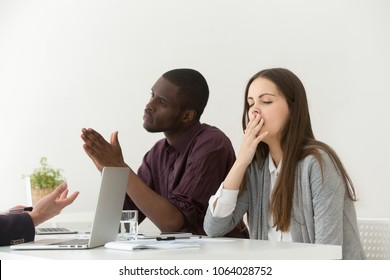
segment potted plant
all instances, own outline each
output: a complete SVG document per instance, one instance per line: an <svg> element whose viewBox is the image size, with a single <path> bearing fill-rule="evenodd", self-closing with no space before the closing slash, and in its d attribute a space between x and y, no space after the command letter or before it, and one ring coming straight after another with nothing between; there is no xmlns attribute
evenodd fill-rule
<svg viewBox="0 0 390 280"><path fill-rule="evenodd" d="M33 173L29 175L31 187L33 206L41 198L52 192L53 189L61 183L65 181L65 180L61 173L63 171L60 169L53 168L49 166L46 157L42 157L40 160L40 167L35 169L34 169Z"/></svg>

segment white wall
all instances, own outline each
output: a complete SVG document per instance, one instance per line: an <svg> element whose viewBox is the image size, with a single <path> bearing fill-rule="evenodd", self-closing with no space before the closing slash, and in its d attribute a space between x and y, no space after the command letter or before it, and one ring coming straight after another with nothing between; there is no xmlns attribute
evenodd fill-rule
<svg viewBox="0 0 390 280"><path fill-rule="evenodd" d="M359 217L390 217L389 163L390 117L388 80L390 76L390 2L386 0L317 1L305 0L286 1L168 0L163 1L141 0L28 1L2 0L0 5L0 204L2 209L25 202L24 183L21 176L32 171L37 165L41 156L47 156L52 166L62 168L72 190L80 190L81 194L76 202L63 212L88 212L92 210L100 175L82 149L80 131L82 127L94 127L107 138L113 130L118 130L125 158L132 167L137 169L143 155L162 134L147 134L142 127L142 111L149 97L150 88L163 72L177 67L190 67L202 71L209 83L212 93L202 121L221 127L232 140L237 149L242 135L240 124L243 91L249 77L260 69L278 66L289 68L301 78L307 89L314 129L317 137L331 145L338 152L355 183L360 200L356 205Z"/></svg>

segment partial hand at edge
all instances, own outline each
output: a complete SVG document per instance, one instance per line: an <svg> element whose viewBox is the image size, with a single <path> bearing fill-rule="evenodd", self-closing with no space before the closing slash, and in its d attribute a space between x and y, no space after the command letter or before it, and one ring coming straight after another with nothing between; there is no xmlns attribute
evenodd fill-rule
<svg viewBox="0 0 390 280"><path fill-rule="evenodd" d="M34 207L33 211L28 213L31 217L35 226L36 226L46 221L59 214L62 210L64 208L72 203L76 199L80 192L75 192L68 197L68 191L69 193L68 187L66 183L62 183L55 189L49 194L44 197L38 201Z"/></svg>

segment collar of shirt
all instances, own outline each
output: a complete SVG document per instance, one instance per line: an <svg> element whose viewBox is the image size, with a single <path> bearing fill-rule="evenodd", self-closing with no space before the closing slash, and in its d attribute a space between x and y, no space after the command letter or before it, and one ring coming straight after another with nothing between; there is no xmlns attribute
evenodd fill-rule
<svg viewBox="0 0 390 280"><path fill-rule="evenodd" d="M280 162L277 168L276 167L272 158L270 154L269 155L269 171L271 175L271 192L269 193L272 193L272 191L276 182L276 180L278 176L280 173L282 165L282 159Z"/></svg>
<svg viewBox="0 0 390 280"><path fill-rule="evenodd" d="M168 152L171 148L175 149L178 152L182 154L186 151L187 147L192 141L191 141L200 130L201 124L198 120L198 122L191 126L188 130L184 132L184 134L177 138L171 145L165 140L165 145Z"/></svg>

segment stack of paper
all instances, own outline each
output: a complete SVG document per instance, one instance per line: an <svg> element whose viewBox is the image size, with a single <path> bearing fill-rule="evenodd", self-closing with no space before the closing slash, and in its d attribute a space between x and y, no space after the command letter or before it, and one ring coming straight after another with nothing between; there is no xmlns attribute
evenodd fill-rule
<svg viewBox="0 0 390 280"><path fill-rule="evenodd" d="M186 239L188 240L182 241L183 240L178 241L178 240L167 241L145 240L123 241L117 241L109 242L105 244L105 248L111 249L124 250L133 250L156 249L172 249L193 248L197 248L201 245L195 240Z"/></svg>

